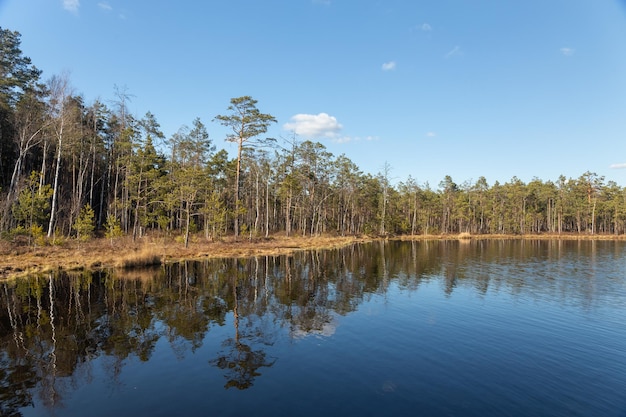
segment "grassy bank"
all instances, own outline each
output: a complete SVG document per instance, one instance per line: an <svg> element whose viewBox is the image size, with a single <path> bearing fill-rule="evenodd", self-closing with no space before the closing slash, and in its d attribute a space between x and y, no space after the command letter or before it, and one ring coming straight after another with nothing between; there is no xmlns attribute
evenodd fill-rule
<svg viewBox="0 0 626 417"><path fill-rule="evenodd" d="M199 238L186 248L174 238L149 236L134 241L129 237L119 238L112 241L107 239L96 239L86 242L80 242L69 240L54 245L37 247L19 246L6 241L0 241L0 280L60 269L70 270L83 269L119 268L131 269L188 259L201 259L221 257L245 257L289 254L298 250L332 248L375 240L367 237L332 237L328 236L310 237L293 237L277 236L254 239L241 238L236 241L231 237L212 243ZM402 240L484 239L511 239L626 240L626 236L602 235L549 234L539 235L470 235L465 233L458 235L425 235L403 236L393 239Z"/></svg>
<svg viewBox="0 0 626 417"><path fill-rule="evenodd" d="M500 234L492 234L474 235L467 233L461 233L459 234L435 235L409 235L399 236L394 239L405 241L418 240L438 240L463 239L486 240L500 239L527 240L608 240L612 241L621 240L626 240L626 235L590 234L585 234L565 233L561 234L555 233L514 235Z"/></svg>
<svg viewBox="0 0 626 417"><path fill-rule="evenodd" d="M70 240L54 245L37 247L17 246L6 241L0 242L0 280L60 269L70 270L85 269L119 268L127 269L138 268L183 260L223 257L249 257L263 255L276 255L289 254L297 250L328 248L343 246L353 243L369 241L369 238L346 237L295 237L276 236L269 238L260 238L256 239L240 238L236 241L232 238L226 238L212 243L201 239L190 243L188 248L174 238L162 237L145 237L134 241L131 237L118 238L112 241L107 239L94 239L84 243Z"/></svg>

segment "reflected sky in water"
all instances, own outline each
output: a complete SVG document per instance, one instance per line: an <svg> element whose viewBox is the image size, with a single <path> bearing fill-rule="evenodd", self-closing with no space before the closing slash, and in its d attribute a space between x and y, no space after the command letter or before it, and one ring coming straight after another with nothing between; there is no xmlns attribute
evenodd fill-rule
<svg viewBox="0 0 626 417"><path fill-rule="evenodd" d="M626 255L626 242L594 241L490 241L378 242L325 251L302 252L292 256L213 260L175 264L161 269L128 273L112 272L47 275L1 284L0 299L0 405L0 414L12 416L209 415L366 415L493 416L626 416Z"/></svg>

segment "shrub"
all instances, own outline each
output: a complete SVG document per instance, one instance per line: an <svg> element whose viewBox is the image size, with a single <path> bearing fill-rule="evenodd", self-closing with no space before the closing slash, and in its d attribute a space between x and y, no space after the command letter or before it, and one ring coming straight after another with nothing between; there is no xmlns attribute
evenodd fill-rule
<svg viewBox="0 0 626 417"><path fill-rule="evenodd" d="M94 219L95 215L93 210L88 203L81 210L78 217L74 223L73 227L77 234L77 238L82 241L88 241L92 236L95 228L94 223Z"/></svg>
<svg viewBox="0 0 626 417"><path fill-rule="evenodd" d="M110 213L107 217L105 227L105 237L111 240L111 246L113 243L113 239L116 238L121 237L123 234L119 221L112 215Z"/></svg>

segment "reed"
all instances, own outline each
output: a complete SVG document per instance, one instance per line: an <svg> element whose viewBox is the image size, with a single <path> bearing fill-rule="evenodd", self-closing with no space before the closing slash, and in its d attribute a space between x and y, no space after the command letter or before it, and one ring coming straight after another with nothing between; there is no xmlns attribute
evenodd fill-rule
<svg viewBox="0 0 626 417"><path fill-rule="evenodd" d="M155 249L151 247L145 247L131 254L124 257L119 260L116 266L123 269L132 269L149 267L163 264L161 255L157 253Z"/></svg>
<svg viewBox="0 0 626 417"><path fill-rule="evenodd" d="M230 257L268 256L289 255L298 250L327 249L353 244L373 241L378 239L365 236L286 236L278 234L265 238L224 237L218 240L203 241L200 237L187 248L171 239L160 236L146 236L134 241L131 236L115 238L112 246L109 239L94 239L79 244L68 239L61 245L48 245L39 247L21 246L0 238L0 281L25 275L61 269L67 270L85 268L94 270L99 269L118 268L122 270L134 270L184 260ZM549 234L533 235L462 234L455 234L397 236L392 240L456 240L464 242L487 239L567 240L626 240L626 235Z"/></svg>

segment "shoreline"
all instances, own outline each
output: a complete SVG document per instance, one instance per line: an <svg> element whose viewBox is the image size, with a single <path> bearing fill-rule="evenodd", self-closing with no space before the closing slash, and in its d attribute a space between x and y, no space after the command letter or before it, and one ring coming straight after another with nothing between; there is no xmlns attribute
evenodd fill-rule
<svg viewBox="0 0 626 417"><path fill-rule="evenodd" d="M438 240L587 240L619 241L626 240L626 235L549 234L535 235L471 235L462 233L457 235L412 235L388 237L351 236L347 237L333 236L293 237L277 236L250 239L241 237L237 240L231 237L212 242L200 239L191 242L187 248L174 237L160 237L147 236L134 241L129 237L118 238L112 241L104 238L95 238L87 242L68 240L58 245L29 247L13 245L7 241L0 243L0 282L25 276L61 270L72 270L133 269L182 261L230 257L244 257L289 255L297 251L306 250L329 249L355 244L384 240L413 241Z"/></svg>

